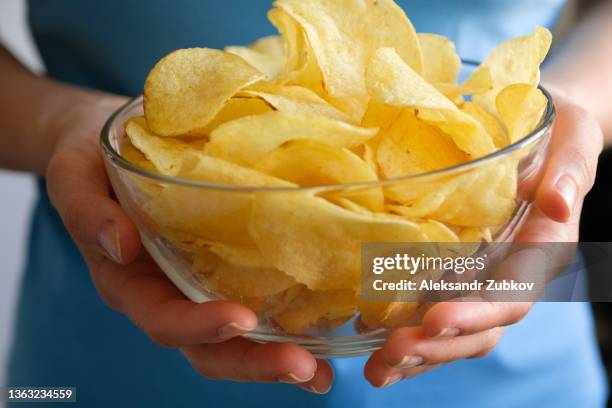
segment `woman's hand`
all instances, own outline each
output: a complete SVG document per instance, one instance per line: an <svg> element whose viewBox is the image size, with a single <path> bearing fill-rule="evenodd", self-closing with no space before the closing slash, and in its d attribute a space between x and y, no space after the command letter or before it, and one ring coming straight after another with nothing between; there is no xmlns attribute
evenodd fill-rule
<svg viewBox="0 0 612 408"><path fill-rule="evenodd" d="M462 359L485 356L496 346L507 326L519 322L531 309L532 303L476 302L437 303L426 313L420 327L403 328L395 330L386 342L383 348L372 355L365 367L365 376L375 387L384 387L430 370L440 365ZM597 161L602 148L602 133L596 121L581 108L573 104L564 96L559 94L554 97L558 115L550 149L550 157L537 193L536 206L519 232L515 242L577 242L581 209L585 197L594 183Z"/></svg>
<svg viewBox="0 0 612 408"><path fill-rule="evenodd" d="M317 360L303 348L293 344L260 344L238 337L257 327L257 318L253 312L240 304L222 301L197 304L186 299L167 278L141 247L138 231L114 198L105 170L99 146L99 133L105 121L125 100L121 98L100 98L97 103L78 106L63 115L61 121L55 122L49 131L57 135L57 145L48 165L47 182L49 195L87 263L98 292L110 307L126 315L155 342L161 346L179 348L195 369L202 375L210 379L263 382L283 382L297 385L312 392L323 393L328 391L333 380L333 371L326 361Z"/></svg>

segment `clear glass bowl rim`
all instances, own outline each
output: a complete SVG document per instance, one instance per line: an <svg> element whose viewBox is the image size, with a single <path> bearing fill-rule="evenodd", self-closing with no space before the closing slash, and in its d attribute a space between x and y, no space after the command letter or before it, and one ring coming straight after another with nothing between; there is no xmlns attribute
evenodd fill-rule
<svg viewBox="0 0 612 408"><path fill-rule="evenodd" d="M434 176L443 176L468 170L488 163L508 155L527 146L543 137L551 127L556 116L556 112L552 97L548 91L540 85L538 88L543 92L547 99L547 107L542 119L537 128L527 136L504 148L470 161L453 166L418 174L383 180L365 182L303 187L260 187L224 184L196 181L163 175L138 166L130 162L121 156L111 144L110 135L115 123L124 111L142 103L143 95L133 98L113 113L106 122L101 132L100 144L107 159L117 166L129 172L156 182L206 189L243 192L313 192L318 193L332 191L354 189L366 189L386 186L408 181L428 178ZM478 66L478 62L463 60L463 65Z"/></svg>

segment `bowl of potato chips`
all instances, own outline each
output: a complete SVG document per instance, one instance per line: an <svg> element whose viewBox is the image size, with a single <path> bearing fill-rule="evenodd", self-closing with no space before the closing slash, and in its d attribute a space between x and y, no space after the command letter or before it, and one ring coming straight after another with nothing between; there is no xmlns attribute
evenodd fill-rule
<svg viewBox="0 0 612 408"><path fill-rule="evenodd" d="M197 303L226 298L250 307L259 315L259 328L245 336L255 340L299 343L321 358L357 355L377 350L393 327L418 324L425 302L366 302L360 298L361 244L370 242L421 243L473 243L475 252L481 243L510 241L528 211L546 158L555 112L550 95L539 84L539 68L551 45L551 34L539 26L533 33L507 41L492 51L481 65L460 60L452 41L434 34L417 34L405 13L391 0L358 2L346 0L278 0L268 16L280 33L245 47L234 46L221 50L198 48L175 51L159 61L146 79L144 95L131 101L112 116L102 132L102 146L109 176L119 201L139 229L144 247L183 294Z"/></svg>

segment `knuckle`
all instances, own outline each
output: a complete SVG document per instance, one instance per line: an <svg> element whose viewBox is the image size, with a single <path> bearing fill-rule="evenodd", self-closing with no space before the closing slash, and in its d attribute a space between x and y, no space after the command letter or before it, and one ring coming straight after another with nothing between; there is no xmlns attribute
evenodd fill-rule
<svg viewBox="0 0 612 408"><path fill-rule="evenodd" d="M578 177L580 178L578 181L578 186L586 186L590 189L594 183L597 167L597 157L586 152L580 148L569 150L566 160L574 164L574 166L579 170Z"/></svg>

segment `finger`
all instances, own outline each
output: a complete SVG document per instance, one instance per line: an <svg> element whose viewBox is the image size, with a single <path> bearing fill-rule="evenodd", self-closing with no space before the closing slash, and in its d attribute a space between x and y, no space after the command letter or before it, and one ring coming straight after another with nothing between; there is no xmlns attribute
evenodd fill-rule
<svg viewBox="0 0 612 408"><path fill-rule="evenodd" d="M148 255L144 255L128 266L122 266L105 259L94 271L94 280L100 293L110 306L125 314L157 343L162 346L170 347L223 341L243 334L257 328L257 317L250 309L237 303L222 301L213 301L200 304L187 300L159 269Z"/></svg>
<svg viewBox="0 0 612 408"><path fill-rule="evenodd" d="M425 364L409 369L405 369L401 370L390 367L385 364L381 351L376 351L368 360L364 368L364 375L371 385L377 388L382 388L389 387L407 377L413 377L436 368L438 366Z"/></svg>
<svg viewBox="0 0 612 408"><path fill-rule="evenodd" d="M317 394L325 394L329 392L332 386L334 378L333 367L325 360L318 359L317 362L317 369L315 374L313 378L309 381L305 383L298 385L302 388L310 392Z"/></svg>
<svg viewBox="0 0 612 408"><path fill-rule="evenodd" d="M564 98L560 97L555 100L558 113L550 148L549 160L536 198L536 204L548 217L559 222L566 222L577 211L576 207L584 198L594 183L598 157L602 149L602 134L601 129L595 120L583 109L569 103Z"/></svg>
<svg viewBox="0 0 612 408"><path fill-rule="evenodd" d="M497 327L510 325L518 322L525 316L532 306L532 302L498 302L476 301L465 301L461 302L444 302L436 304L425 314L422 323L423 331L427 337L444 337L476 333Z"/></svg>
<svg viewBox="0 0 612 408"><path fill-rule="evenodd" d="M111 198L111 189L99 151L81 142L84 146L64 148L53 157L49 164L47 172L47 185L50 198L71 235L80 247L94 250L121 264L127 264L136 258L140 249L140 241L137 229L116 201Z"/></svg>
<svg viewBox="0 0 612 408"><path fill-rule="evenodd" d="M222 343L207 345L198 345L183 347L181 350L197 372L209 379L222 380L268 382L281 382L293 384L306 383L314 379L317 368L317 362L311 354L298 345L286 343L282 344L271 343L259 344L243 338L237 338Z"/></svg>
<svg viewBox="0 0 612 408"><path fill-rule="evenodd" d="M483 356L490 352L498 342L505 328L497 328L470 335L451 337L428 338L419 328L403 328L395 330L387 340L380 352L383 362L386 366L400 370L412 369L424 365L436 365L470 357Z"/></svg>

